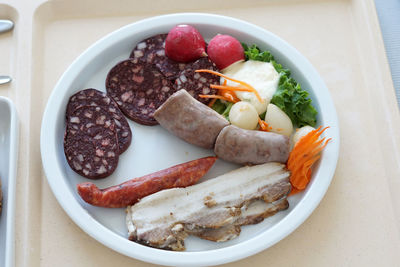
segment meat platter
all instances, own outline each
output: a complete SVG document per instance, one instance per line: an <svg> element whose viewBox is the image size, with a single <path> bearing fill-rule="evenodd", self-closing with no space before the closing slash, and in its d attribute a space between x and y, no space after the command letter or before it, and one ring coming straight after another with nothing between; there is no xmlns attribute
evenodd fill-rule
<svg viewBox="0 0 400 267"><path fill-rule="evenodd" d="M336 115L328 90L310 63L294 49L276 36L256 26L231 18L205 14L177 14L152 18L129 25L105 37L93 45L75 61L63 75L54 89L47 105L42 125L41 138L42 159L48 181L58 201L72 219L85 231L100 242L123 254L154 263L169 265L212 265L236 260L253 254L272 245L290 233L307 218L326 192L334 172L338 155L339 136ZM70 167L74 168L74 157L79 160L80 154L68 157L71 153L64 152L63 138L65 131L65 113L70 97L84 88L95 88L106 92L105 80L109 72L117 63L127 59L135 45L152 36L166 33L177 24L189 24L195 26L204 37L207 42L218 33L229 34L248 44L256 44L261 48L271 51L278 62L291 70L294 78L307 89L318 113L316 119L318 125L330 125L329 136L333 140L324 150L313 172L313 178L305 191L288 198L289 208L276 214L260 223L243 227L239 236L229 241L216 243L189 237L185 240L186 252L166 251L152 248L127 240L124 209L108 209L91 206L82 200L76 189L77 184L88 182L85 178L74 172ZM213 155L212 150L191 145L158 126L148 126L128 120L133 133L130 147L119 156L118 167L110 169L110 177L95 181L96 186L104 188L172 166L200 158ZM239 167L240 165L219 159L208 173L202 178L203 182L211 178L219 176ZM146 118L146 123L155 124L152 120ZM244 242L253 245L245 247ZM90 108L91 112L97 112L94 108ZM111 80L120 78L112 76ZM81 169L81 165L74 169ZM108 171L104 169L101 174ZM214 23L209 23L210 18Z"/></svg>

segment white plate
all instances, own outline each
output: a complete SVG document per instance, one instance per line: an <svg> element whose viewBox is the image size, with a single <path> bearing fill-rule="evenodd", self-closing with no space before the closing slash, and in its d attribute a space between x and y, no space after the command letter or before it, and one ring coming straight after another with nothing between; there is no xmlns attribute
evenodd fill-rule
<svg viewBox="0 0 400 267"><path fill-rule="evenodd" d="M59 80L50 97L43 118L41 133L41 150L43 166L49 183L58 201L73 221L91 236L108 247L128 256L152 263L175 266L216 265L240 259L256 253L271 246L292 232L310 215L325 194L334 173L339 151L339 133L337 117L328 89L314 68L298 51L273 34L257 26L232 18L215 15L186 13L161 16L140 21L124 27L110 34L94 44L75 60ZM109 209L93 207L84 203L76 192L76 183L88 181L71 170L66 162L63 150L64 119L67 102L70 96L77 91L90 87L105 91L105 79L108 72L116 63L128 57L135 44L144 39L153 35L168 32L174 25L183 23L194 25L206 39L210 39L217 33L229 34L248 44L258 44L261 48L270 50L278 62L291 70L295 79L309 91L314 104L319 112L318 124L331 126L327 134L334 139L324 151L319 164L315 170L312 181L305 192L290 198L290 208L256 225L242 227L242 233L238 238L224 243L215 243L191 237L185 241L187 252L174 252L150 248L127 240L127 232L125 224L125 213L123 209ZM131 178L136 177L207 155L213 155L212 151L198 148L188 144L165 131L159 126L152 127L139 125L130 121L130 125L133 131L132 145L120 158L119 166L113 175L103 180L95 182L100 188L120 183ZM238 166L219 160L205 178L212 178Z"/></svg>
<svg viewBox="0 0 400 267"><path fill-rule="evenodd" d="M0 177L2 184L1 188L3 192L3 208L0 217L0 266L10 267L14 267L14 243L15 199L16 169L16 163L18 151L18 120L16 110L12 102L7 98L0 96Z"/></svg>

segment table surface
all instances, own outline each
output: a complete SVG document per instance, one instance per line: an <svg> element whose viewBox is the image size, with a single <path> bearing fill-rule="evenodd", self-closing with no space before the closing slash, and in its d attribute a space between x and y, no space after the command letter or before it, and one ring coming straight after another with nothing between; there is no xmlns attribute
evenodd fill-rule
<svg viewBox="0 0 400 267"><path fill-rule="evenodd" d="M400 0L375 0L375 3L385 47L387 56L389 63L393 82L396 93L397 101L400 108Z"/></svg>

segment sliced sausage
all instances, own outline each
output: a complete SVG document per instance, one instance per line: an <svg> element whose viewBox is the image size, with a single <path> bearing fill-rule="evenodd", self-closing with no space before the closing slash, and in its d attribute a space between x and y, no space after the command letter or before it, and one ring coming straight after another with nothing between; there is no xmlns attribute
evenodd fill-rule
<svg viewBox="0 0 400 267"><path fill-rule="evenodd" d="M150 64L154 64L161 73L167 78L173 81L177 78L179 74L184 68L186 64L177 62L170 59L165 55L165 40L168 34L159 34L146 39L138 43L131 53L129 58L137 58L142 61L146 62Z"/></svg>
<svg viewBox="0 0 400 267"><path fill-rule="evenodd" d="M260 164L268 162L277 162L284 163L287 161L289 153L289 138L286 136L270 132L259 131L242 129L232 125L231 125L223 129L218 136L215 145L214 151L219 158L232 162L242 164Z"/></svg>
<svg viewBox="0 0 400 267"><path fill-rule="evenodd" d="M154 116L161 126L187 142L201 147L210 149L214 147L215 140L222 129L230 123L222 116L212 109L193 98L187 91L182 89L171 96L163 105L158 108L154 114Z"/></svg>
<svg viewBox="0 0 400 267"><path fill-rule="evenodd" d="M192 63L187 64L185 68L179 75L175 82L175 87L177 91L181 89L185 89L192 96L196 99L205 104L207 104L212 100L208 98L200 98L199 95L216 94L216 90L210 88L210 84L220 84L220 77L207 73L198 73L194 71L201 69L207 69L215 71L219 71L216 66L208 57L203 57Z"/></svg>
<svg viewBox="0 0 400 267"><path fill-rule="evenodd" d="M121 62L114 66L110 71L106 80L106 86L107 92L116 102L121 110L127 117L136 122L145 125L156 125L157 121L153 117L154 111L166 101L170 95L174 93L174 89L172 83L167 79L152 65L142 62L137 59L129 59Z"/></svg>
<svg viewBox="0 0 400 267"><path fill-rule="evenodd" d="M98 179L106 177L113 173L118 164L119 152L118 140L115 128L115 123L112 117L104 110L100 107L89 106L85 106L77 109L70 115L67 124L64 140L64 152L68 163L73 170L84 177L92 179Z"/></svg>
<svg viewBox="0 0 400 267"><path fill-rule="evenodd" d="M177 187L186 187L194 184L202 177L206 174L216 161L216 157L205 157L174 166L154 173L130 180L121 184L100 190L94 183L82 183L77 185L77 191L84 201L92 205L96 206L112 208L119 208L128 206L134 204L144 197L162 190Z"/></svg>
<svg viewBox="0 0 400 267"><path fill-rule="evenodd" d="M132 133L129 125L125 117L118 107L114 100L107 96L107 94L98 90L90 88L90 89L81 90L70 97L67 107L66 117L67 121L70 115L77 109L84 106L97 106L101 107L107 111L113 118L115 123L115 127L117 132L119 148L119 153L122 154L130 146L132 138Z"/></svg>

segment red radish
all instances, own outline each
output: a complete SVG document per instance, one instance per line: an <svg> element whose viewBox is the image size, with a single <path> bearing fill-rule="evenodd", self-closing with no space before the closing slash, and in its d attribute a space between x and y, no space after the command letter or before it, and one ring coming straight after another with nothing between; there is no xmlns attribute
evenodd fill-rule
<svg viewBox="0 0 400 267"><path fill-rule="evenodd" d="M217 65L218 69L222 70L234 63L245 59L244 50L241 44L238 40L231 36L218 34L211 40L208 46L207 51L209 58Z"/></svg>
<svg viewBox="0 0 400 267"><path fill-rule="evenodd" d="M193 61L203 56L208 56L205 52L205 42L198 30L193 27L189 25L177 25L168 33L165 44L165 52L168 57L173 60L180 62L188 62Z"/></svg>

